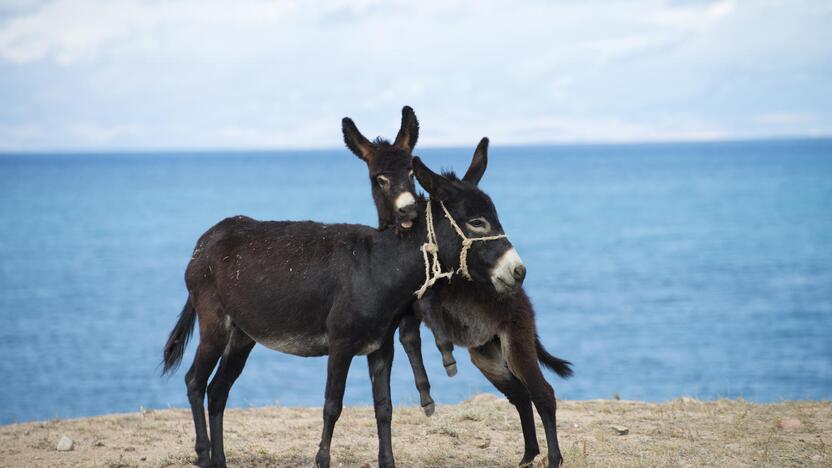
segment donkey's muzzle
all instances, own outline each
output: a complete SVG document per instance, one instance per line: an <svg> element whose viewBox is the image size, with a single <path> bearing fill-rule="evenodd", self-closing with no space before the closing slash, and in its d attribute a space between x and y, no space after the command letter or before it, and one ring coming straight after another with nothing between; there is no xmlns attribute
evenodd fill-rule
<svg viewBox="0 0 832 468"><path fill-rule="evenodd" d="M418 215L416 201L410 192L404 192L399 195L395 201L395 204L397 223L400 228L409 229L413 227L413 220L415 220Z"/></svg>
<svg viewBox="0 0 832 468"><path fill-rule="evenodd" d="M399 227L405 229L409 229L413 227L413 220L415 220L418 215L415 204L406 207L402 207L397 209L397 223Z"/></svg>
<svg viewBox="0 0 832 468"><path fill-rule="evenodd" d="M514 248L512 247L501 255L497 261L491 272L491 281L497 293L502 294L511 294L519 290L522 284L526 274L526 269L521 259Z"/></svg>
<svg viewBox="0 0 832 468"><path fill-rule="evenodd" d="M417 209L415 204L404 207L398 208L397 211L397 215L400 220L408 220L412 221L416 218L418 214Z"/></svg>
<svg viewBox="0 0 832 468"><path fill-rule="evenodd" d="M521 263L516 265L515 265L512 271L512 274L516 282L521 283L523 282L526 275L526 267Z"/></svg>

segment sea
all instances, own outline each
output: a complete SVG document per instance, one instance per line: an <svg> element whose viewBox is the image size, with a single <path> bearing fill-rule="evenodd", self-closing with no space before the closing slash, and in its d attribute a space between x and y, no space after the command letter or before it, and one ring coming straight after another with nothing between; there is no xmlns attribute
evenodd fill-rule
<svg viewBox="0 0 832 468"><path fill-rule="evenodd" d="M664 401L686 396L703 399L741 398L757 402L832 398L832 139L721 142L493 147L481 187L492 196L504 228L528 267L526 290L534 302L539 337L552 354L572 361L576 375L566 381L546 372L559 398ZM194 354L194 342L187 348L183 365L171 376L160 376L161 350L187 296L183 274L197 238L219 220L238 213L265 220L376 223L366 166L345 149L330 150L0 154L0 424L187 406L183 376ZM323 401L327 359L294 357L257 346L230 395L229 406L321 406ZM447 378L429 330L423 327L423 354L437 403L456 403L482 392L497 392L469 361L466 349L456 349L459 375ZM414 405L419 401L406 355L397 343L392 382L394 405ZM474 146L466 148L427 148L416 151L431 168L466 171ZM373 404L365 357L355 358L344 395L347 405Z"/></svg>

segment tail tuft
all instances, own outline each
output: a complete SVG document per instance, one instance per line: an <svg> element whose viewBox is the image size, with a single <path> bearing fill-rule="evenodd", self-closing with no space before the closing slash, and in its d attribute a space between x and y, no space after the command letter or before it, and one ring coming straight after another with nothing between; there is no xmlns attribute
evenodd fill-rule
<svg viewBox="0 0 832 468"><path fill-rule="evenodd" d="M546 350L538 337L536 337L536 344L538 359L542 365L551 370L564 379L571 377L573 375L572 364L571 362L558 358L552 355Z"/></svg>
<svg viewBox="0 0 832 468"><path fill-rule="evenodd" d="M184 351L192 334L195 323L196 311L192 305L189 298L185 304L179 316L179 318L164 347L163 358L163 368L162 375L172 373L178 366L182 359Z"/></svg>

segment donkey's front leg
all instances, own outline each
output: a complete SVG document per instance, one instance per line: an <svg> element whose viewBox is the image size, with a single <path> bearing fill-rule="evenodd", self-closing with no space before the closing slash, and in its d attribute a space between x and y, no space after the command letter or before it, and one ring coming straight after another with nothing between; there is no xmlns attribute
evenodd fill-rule
<svg viewBox="0 0 832 468"><path fill-rule="evenodd" d="M457 373L457 364L453 352L454 347L453 343L449 340L441 338L440 335L434 334L435 339L435 343L442 355L443 365L449 377L454 377Z"/></svg>
<svg viewBox="0 0 832 468"><path fill-rule="evenodd" d="M316 456L316 466L322 468L330 468L330 447L335 425L342 411L344 391L349 368L354 354L354 350L346 346L331 345L328 360L328 367L323 414L324 423L319 450Z"/></svg>
<svg viewBox="0 0 832 468"><path fill-rule="evenodd" d="M391 334L385 341L379 349L368 355L368 362L369 372L372 384L375 414L376 418L379 444L378 459L380 468L395 466L392 450L391 422L392 418L392 405L390 391L390 377L394 354L393 345L393 338Z"/></svg>
<svg viewBox="0 0 832 468"><path fill-rule="evenodd" d="M421 322L415 313L409 313L402 317L399 326L399 335L400 341L409 359L414 376L416 387L419 392L421 404L423 410L427 416L431 416L435 410L435 405L430 393L430 383L424 367L422 354L420 332L420 324Z"/></svg>
<svg viewBox="0 0 832 468"><path fill-rule="evenodd" d="M546 434L548 453L548 464L549 468L555 468L561 465L563 461L558 442L556 424L556 399L553 389L545 379L539 366L535 344L534 335L525 333L521 330L515 328L511 333L500 337L503 345L503 353L511 370L525 385L541 419Z"/></svg>
<svg viewBox="0 0 832 468"><path fill-rule="evenodd" d="M434 336L436 345L442 355L443 365L448 376L452 377L456 375L457 371L456 361L453 355L454 346L447 334L445 328L444 317L442 316L441 303L436 292L429 290L418 303L423 319L430 328Z"/></svg>

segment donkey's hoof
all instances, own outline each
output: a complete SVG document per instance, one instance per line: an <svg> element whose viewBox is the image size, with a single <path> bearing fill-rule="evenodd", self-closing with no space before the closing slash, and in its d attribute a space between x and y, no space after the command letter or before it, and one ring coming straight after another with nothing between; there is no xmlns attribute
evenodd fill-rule
<svg viewBox="0 0 832 468"><path fill-rule="evenodd" d="M446 372L449 377L454 377L457 373L457 366L456 361L452 363L445 366L445 368Z"/></svg>
<svg viewBox="0 0 832 468"><path fill-rule="evenodd" d="M316 456L315 464L316 468L330 468L330 457L328 452L319 451L319 452Z"/></svg>
<svg viewBox="0 0 832 468"><path fill-rule="evenodd" d="M550 468L557 468L563 465L564 461L564 460L560 452L559 452L549 456L548 462Z"/></svg>
<svg viewBox="0 0 832 468"><path fill-rule="evenodd" d="M534 456L530 458L524 456L524 457L520 462L518 466L520 468L529 468L534 466L534 461L535 457Z"/></svg>
<svg viewBox="0 0 832 468"><path fill-rule="evenodd" d="M422 406L422 408L426 416L429 417L433 415L435 411L435 402L431 402L427 404Z"/></svg>

